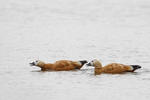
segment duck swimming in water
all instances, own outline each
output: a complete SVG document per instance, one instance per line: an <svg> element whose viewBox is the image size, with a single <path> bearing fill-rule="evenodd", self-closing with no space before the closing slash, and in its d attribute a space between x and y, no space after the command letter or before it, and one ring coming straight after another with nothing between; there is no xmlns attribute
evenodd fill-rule
<svg viewBox="0 0 150 100"><path fill-rule="evenodd" d="M67 71L77 69L79 69L86 63L88 62L85 60L77 61L63 60L56 61L55 63L46 63L42 61L38 60L35 61L29 64L32 66L35 66L40 67L42 71L50 70L57 71Z"/></svg>
<svg viewBox="0 0 150 100"><path fill-rule="evenodd" d="M95 75L98 75L102 73L106 73L117 74L127 72L134 72L136 70L141 68L141 66L139 65L127 65L116 63L112 63L107 65L103 67L100 61L96 59L94 60L93 60L87 64L85 65L90 66L94 66L95 67L94 71Z"/></svg>

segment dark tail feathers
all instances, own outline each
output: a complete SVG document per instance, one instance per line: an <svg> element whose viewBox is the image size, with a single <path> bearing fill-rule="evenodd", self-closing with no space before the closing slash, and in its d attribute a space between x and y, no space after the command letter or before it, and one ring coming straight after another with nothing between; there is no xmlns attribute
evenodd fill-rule
<svg viewBox="0 0 150 100"><path fill-rule="evenodd" d="M140 69L142 67L139 65L129 65L133 67L133 70L131 71L135 71L136 69Z"/></svg>
<svg viewBox="0 0 150 100"><path fill-rule="evenodd" d="M86 63L88 63L87 60L81 60L83 61L79 61L82 65L82 66Z"/></svg>

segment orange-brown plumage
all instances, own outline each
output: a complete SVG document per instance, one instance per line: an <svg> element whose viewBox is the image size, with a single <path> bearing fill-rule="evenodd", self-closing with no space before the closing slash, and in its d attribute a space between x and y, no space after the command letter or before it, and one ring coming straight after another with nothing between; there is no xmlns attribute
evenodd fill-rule
<svg viewBox="0 0 150 100"><path fill-rule="evenodd" d="M86 65L91 65L95 67L94 71L96 76L97 75L98 75L102 73L106 73L117 74L127 72L132 72L136 70L137 69L141 68L141 66L137 65L127 65L116 63L112 63L107 65L103 67L102 68L102 63L101 65L100 61L96 60L94 60L88 64Z"/></svg>
<svg viewBox="0 0 150 100"><path fill-rule="evenodd" d="M118 73L127 72L132 70L131 66L117 63L112 63L110 64L109 64L103 67L103 69L102 69L104 73L115 73L113 74Z"/></svg>
<svg viewBox="0 0 150 100"><path fill-rule="evenodd" d="M77 61L63 60L59 60L61 61L57 61L54 63L45 63L41 61L38 61L30 63L33 67L33 65L36 66L40 67L42 71L50 70L59 71L67 71L76 69L80 69L86 62L87 64L87 61Z"/></svg>

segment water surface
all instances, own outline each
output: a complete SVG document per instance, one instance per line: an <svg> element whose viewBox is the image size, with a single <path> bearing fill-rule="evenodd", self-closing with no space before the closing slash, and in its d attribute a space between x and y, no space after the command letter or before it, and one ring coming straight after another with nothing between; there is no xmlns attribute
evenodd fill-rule
<svg viewBox="0 0 150 100"><path fill-rule="evenodd" d="M5 1L1 0L0 5L0 58L0 100L42 100L84 100L82 99L91 100L91 99L98 100L102 99L109 100L149 100L150 96L150 61L149 63L150 55L150 28L150 1L146 0L97 0L54 0L56 1L48 0L9 0ZM126 64L138 64L142 66L142 69L138 70L134 73L118 74L114 75L108 74L103 74L98 76L94 76L93 68L84 66L81 70L65 72L66 71L58 72L41 72L39 68L34 67L30 67L28 63L37 59L47 62L52 62L63 59L76 60L88 59L87 60L97 59L101 60L102 64L105 65L109 63L116 62Z"/></svg>

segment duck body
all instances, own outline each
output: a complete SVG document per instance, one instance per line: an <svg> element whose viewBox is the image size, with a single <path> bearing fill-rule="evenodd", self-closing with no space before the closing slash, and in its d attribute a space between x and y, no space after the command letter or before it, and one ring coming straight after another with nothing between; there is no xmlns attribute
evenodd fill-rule
<svg viewBox="0 0 150 100"><path fill-rule="evenodd" d="M102 72L105 73L109 73L114 74L117 73L115 74L119 73L128 72L134 69L130 66L122 64L116 63L112 63L107 65L103 67L102 68Z"/></svg>
<svg viewBox="0 0 150 100"><path fill-rule="evenodd" d="M58 60L60 61L56 61L55 63L45 63L41 61L37 61L30 63L31 66L35 66L40 67L42 71L50 70L57 71L67 71L77 69L79 69L86 63L88 62L85 60L81 61L77 61L63 60Z"/></svg>
<svg viewBox="0 0 150 100"><path fill-rule="evenodd" d="M102 67L102 63L101 65L100 61L96 60L94 60L90 62L86 65L90 66L94 66L96 68L94 69L95 75L98 75L102 73L118 74L120 74L126 72L133 72L137 69L141 68L141 66L137 65L128 65L116 63L112 63Z"/></svg>

